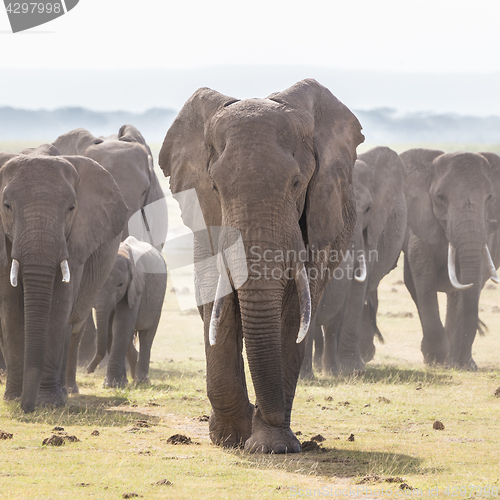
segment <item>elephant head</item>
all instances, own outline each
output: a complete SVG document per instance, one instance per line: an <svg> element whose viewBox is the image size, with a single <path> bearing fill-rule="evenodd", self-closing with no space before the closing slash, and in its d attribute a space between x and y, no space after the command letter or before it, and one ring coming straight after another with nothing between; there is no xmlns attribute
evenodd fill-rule
<svg viewBox="0 0 500 500"><path fill-rule="evenodd" d="M110 330L112 326L113 318L113 314L117 306L122 300L126 300L128 308L137 310L139 306L145 284L144 274L137 269L133 253L132 246L140 244L134 237L128 237L125 241L121 243L118 252L114 266L108 278L98 294L95 305L98 337L97 350L94 358L87 368L87 373L92 373L102 360L106 354Z"/></svg>
<svg viewBox="0 0 500 500"><path fill-rule="evenodd" d="M286 90L263 99L237 100L207 88L198 89L186 103L166 135L159 157L159 163L165 175L169 177L173 195L195 188L206 226L223 226L218 242L213 242L214 248L224 249L229 245L227 227L236 229L241 235L250 273L248 279L236 292L242 319L242 327L250 370L261 414L268 425L279 426L285 422L285 408L294 398L283 389L296 386L291 371L298 376L300 362L282 346L282 316L290 315L297 322L288 334L295 344L301 316L301 333L305 335L304 324L314 309L326 282L325 267L338 265L328 262L328 252L346 250L356 219L354 194L352 187L352 169L356 156L356 146L364 140L356 117L324 87L313 80L303 80ZM296 277L301 311L283 309L292 294L298 295L293 283L293 273ZM295 257L306 248L313 249L318 258L302 263ZM184 222L195 232L198 228L188 207L182 207ZM231 274L242 262L233 262L227 252L225 266L231 279ZM216 303L212 315L212 328L218 324L223 307ZM317 272L318 279L307 281L306 270ZM293 269L292 281L287 280L287 269ZM286 257L282 259L269 257L278 254ZM306 299L310 287L310 304Z"/></svg>
<svg viewBox="0 0 500 500"><path fill-rule="evenodd" d="M494 191L490 176L491 167L486 158L480 154L464 152L445 154L441 151L420 149L414 149L402 153L401 157L406 167L407 175L405 190L408 208L408 225L412 232L420 239L430 244L438 244L444 242L448 248L448 274L451 285L457 290L467 290L473 288L478 294L483 284L483 275L485 270L497 281L496 273L491 264L491 258L487 244L489 236L495 227L489 223L495 218L491 215L495 210ZM457 277L457 267L460 273Z"/></svg>
<svg viewBox="0 0 500 500"><path fill-rule="evenodd" d="M46 146L27 155L0 154L0 190L1 194L0 219L0 265L11 269L10 279L11 287L22 286L24 305L24 362L21 405L25 411L32 411L36 403L42 372L57 368L44 366L49 326L54 324L67 335L72 309L64 310L64 306L52 307L53 292L56 288L67 287L66 296L75 298L78 292L78 281L82 279L83 264L98 266L99 253L102 246L120 234L125 220L126 208L117 186L110 175L97 163L85 157L57 156L53 148ZM64 350L64 333L59 340L61 345L53 348Z"/></svg>

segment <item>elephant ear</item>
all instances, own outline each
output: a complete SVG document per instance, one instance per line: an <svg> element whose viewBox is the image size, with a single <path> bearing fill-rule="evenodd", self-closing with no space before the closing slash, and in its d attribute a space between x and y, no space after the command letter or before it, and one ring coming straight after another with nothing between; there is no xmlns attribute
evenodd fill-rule
<svg viewBox="0 0 500 500"><path fill-rule="evenodd" d="M27 148L22 150L20 154L23 154L33 156L60 156L61 154L59 150L52 144L43 144L35 148Z"/></svg>
<svg viewBox="0 0 500 500"><path fill-rule="evenodd" d="M103 139L95 137L87 130L83 128L77 128L59 136L52 144L59 150L62 155L84 155L86 149L92 145L102 143Z"/></svg>
<svg viewBox="0 0 500 500"><path fill-rule="evenodd" d="M128 255L127 261L131 278L130 282L127 288L127 301L129 308L133 309L140 302L145 285L145 281L144 274L138 270L135 264L134 257L131 247L126 243L121 244L126 247Z"/></svg>
<svg viewBox="0 0 500 500"><path fill-rule="evenodd" d="M497 222L500 218L500 156L494 153L488 152L482 152L478 153L487 160L489 168L488 169L488 174L491 181L493 185L494 191L494 196L493 203L491 203L489 211L490 211L489 218L492 219L497 219Z"/></svg>
<svg viewBox="0 0 500 500"><path fill-rule="evenodd" d="M149 155L152 157L151 151L144 138L138 129L134 126L129 124L125 124L120 127L117 138L121 141L128 142L136 142L143 145L147 150Z"/></svg>
<svg viewBox="0 0 500 500"><path fill-rule="evenodd" d="M369 184L364 187L368 188L372 196L372 202L367 229L367 239L368 245L371 249L377 246L388 220L395 208L403 186L405 177L405 168L398 154L388 147L376 147L358 156L358 160L355 167L355 177L357 168L362 170L366 169L371 171L371 176L369 176Z"/></svg>
<svg viewBox="0 0 500 500"><path fill-rule="evenodd" d="M354 190L352 186L352 172L356 156L356 147L364 141L360 123L351 111L334 96L328 89L311 78L297 83L283 92L273 94L267 98L300 112L310 124L310 133L313 139L316 161L316 168L307 191L306 202L307 242L312 249L320 251L326 249L345 250L351 238L356 220L356 204Z"/></svg>
<svg viewBox="0 0 500 500"><path fill-rule="evenodd" d="M64 156L65 159L71 163L79 174L79 181L76 189L78 209L74 219L68 239L68 249L70 257L74 265L82 264L104 243L120 235L123 230L127 215L127 208L120 191L112 176L95 161L85 157L77 156Z"/></svg>
<svg viewBox="0 0 500 500"><path fill-rule="evenodd" d="M9 256L7 251L6 242L6 238L2 223L0 217L0 267L6 267L11 265ZM19 155L17 154L0 152L0 185L4 184L1 179L2 169L3 165L13 158Z"/></svg>
<svg viewBox="0 0 500 500"><path fill-rule="evenodd" d="M206 226L221 226L221 213L220 204L215 194L208 174L209 152L205 139L205 130L217 111L228 105L239 101L207 88L200 88L190 97L181 110L168 131L159 154L159 164L165 176L170 177L170 187L174 196L179 202L181 206L183 222L193 231L201 229L197 215L197 211L190 196L175 196L180 193L195 188L199 200L204 200L201 209Z"/></svg>
<svg viewBox="0 0 500 500"><path fill-rule="evenodd" d="M442 231L442 227L434 214L431 197L429 193L435 172L433 161L444 153L443 151L415 148L404 152L400 156L406 170L405 192L408 214L408 224L412 232L419 238L432 244L438 243Z"/></svg>

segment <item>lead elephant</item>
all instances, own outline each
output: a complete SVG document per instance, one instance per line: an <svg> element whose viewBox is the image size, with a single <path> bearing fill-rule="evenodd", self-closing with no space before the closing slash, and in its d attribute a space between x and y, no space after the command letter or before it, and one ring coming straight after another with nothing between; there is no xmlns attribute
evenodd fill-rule
<svg viewBox="0 0 500 500"><path fill-rule="evenodd" d="M304 351L303 340L322 291L338 262L329 254L346 250L356 221L355 201L352 185L352 170L356 156L356 148L364 139L357 118L324 87L313 80L303 80L286 90L263 99L238 100L206 88L200 89L187 101L166 135L159 157L160 166L170 179L171 190L180 202L183 220L195 233L195 275L204 329L207 364L207 391L212 407L208 430L212 442L226 446L244 444L249 451L281 453L301 451L300 444L290 428L290 418L296 385ZM243 341L245 345L256 398L255 407L249 402L242 358ZM198 201L192 199L194 189ZM208 234L201 229L208 226Z"/></svg>
<svg viewBox="0 0 500 500"><path fill-rule="evenodd" d="M142 214L139 218L135 217L134 231L134 235L160 249L166 237L168 217L155 217L157 213L166 213L166 205L165 196L153 167L153 161L151 151L144 138L137 128L131 125L123 125L117 134L106 137L95 137L88 131L82 128L72 130L58 137L53 143L62 154L73 155L77 154L92 158L105 168L114 178L122 194L128 209L128 214L123 228L122 241L129 235L129 221L134 214ZM78 353L79 338L75 338L75 342L70 347L67 378L69 391L78 392L76 381L76 368L78 355L83 364L87 364L95 355L95 327L90 315Z"/></svg>
<svg viewBox="0 0 500 500"><path fill-rule="evenodd" d="M90 312L93 301L113 265L127 211L123 198L112 176L93 160L78 156L60 156L54 146L46 146L25 154L0 153L0 189L2 200L0 211L0 293L1 343L7 366L7 383L4 397L8 400L21 398L21 408L26 412L33 411L36 404L63 404L66 398L65 385L65 365L71 330L81 324Z"/></svg>
<svg viewBox="0 0 500 500"><path fill-rule="evenodd" d="M497 223L500 213L499 207L500 201L498 157L464 152L446 154L439 150L413 149L400 155L407 169L407 180L405 186L408 208L409 237L404 249L405 255L405 283L417 307L423 331L421 347L425 364L439 363L474 370L478 368L472 356L472 346L479 326L478 303L481 290L485 282L490 277L498 283L495 267L500 263ZM447 296L447 309L445 326L441 323L436 292L445 292ZM492 243L496 265L492 261L489 250Z"/></svg>
<svg viewBox="0 0 500 500"><path fill-rule="evenodd" d="M376 314L378 305L377 290L381 279L395 267L403 245L407 226L407 209L403 186L405 174L403 163L396 152L386 147L376 147L358 156L354 169L353 176L357 201L358 219L350 247L350 252L324 291L315 320L315 334L316 340L321 334L317 327L322 326L324 335L323 369L330 373L363 371L366 362L372 359L375 352L374 335L381 335L376 326ZM302 368L303 375L308 376L312 371L311 354L307 357L308 365ZM321 357L321 348L319 343L316 356ZM307 345L312 350L312 335Z"/></svg>
<svg viewBox="0 0 500 500"><path fill-rule="evenodd" d="M165 262L159 251L147 243L139 241L133 237L128 237L119 247L117 258L111 273L99 293L95 305L98 338L96 354L86 371L92 373L109 350L105 387L124 387L127 383L125 359L127 353L133 379L140 383L149 383L149 369L151 349L160 318L166 289L167 273ZM135 349L130 349L133 338L137 331L140 346L138 360Z"/></svg>

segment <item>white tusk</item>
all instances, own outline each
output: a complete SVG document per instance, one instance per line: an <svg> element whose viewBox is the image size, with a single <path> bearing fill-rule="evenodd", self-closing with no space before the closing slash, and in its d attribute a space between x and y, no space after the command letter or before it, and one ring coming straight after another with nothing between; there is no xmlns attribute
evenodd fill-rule
<svg viewBox="0 0 500 500"><path fill-rule="evenodd" d="M230 293L231 289L228 280L224 280L222 275L220 275L216 291L209 329L209 342L211 346L216 345L216 339L225 296Z"/></svg>
<svg viewBox="0 0 500 500"><path fill-rule="evenodd" d="M354 277L356 281L360 282L364 282L366 280L367 272L366 263L364 253L361 254L360 266L361 272L360 276L357 276L354 272Z"/></svg>
<svg viewBox="0 0 500 500"><path fill-rule="evenodd" d="M18 284L18 276L20 264L19 263L16 259L12 259L12 263L11 267L10 278L11 285L16 288Z"/></svg>
<svg viewBox="0 0 500 500"><path fill-rule="evenodd" d="M456 275L455 260L456 252L454 247L449 242L448 253L448 272L450 281L453 287L459 290L464 290L469 289L474 285L471 283L466 285L462 285L458 280Z"/></svg>
<svg viewBox="0 0 500 500"><path fill-rule="evenodd" d="M299 297L299 301L301 316L299 332L297 338L296 343L300 343L305 337L309 329L311 321L311 299L309 285L306 270L303 262L301 266L297 271L295 275L295 280Z"/></svg>
<svg viewBox="0 0 500 500"><path fill-rule="evenodd" d="M66 259L63 262L62 260L60 267L61 267L62 275L62 282L67 283L71 282L70 281L70 272L68 262Z"/></svg>
<svg viewBox="0 0 500 500"><path fill-rule="evenodd" d="M498 284L500 280L498 276L493 262L487 245L486 243L483 248L484 255L490 274L490 279L494 282Z"/></svg>

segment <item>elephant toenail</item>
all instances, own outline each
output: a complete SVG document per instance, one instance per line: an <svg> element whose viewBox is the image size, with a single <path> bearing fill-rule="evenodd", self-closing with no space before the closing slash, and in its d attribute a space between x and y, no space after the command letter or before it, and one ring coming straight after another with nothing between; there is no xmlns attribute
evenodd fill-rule
<svg viewBox="0 0 500 500"><path fill-rule="evenodd" d="M296 453L301 452L301 447L299 443L294 443L293 446L293 452Z"/></svg>
<svg viewBox="0 0 500 500"><path fill-rule="evenodd" d="M273 448L273 453L278 454L283 454L287 452L287 448L286 444L282 443L278 443L280 444L276 444Z"/></svg>

